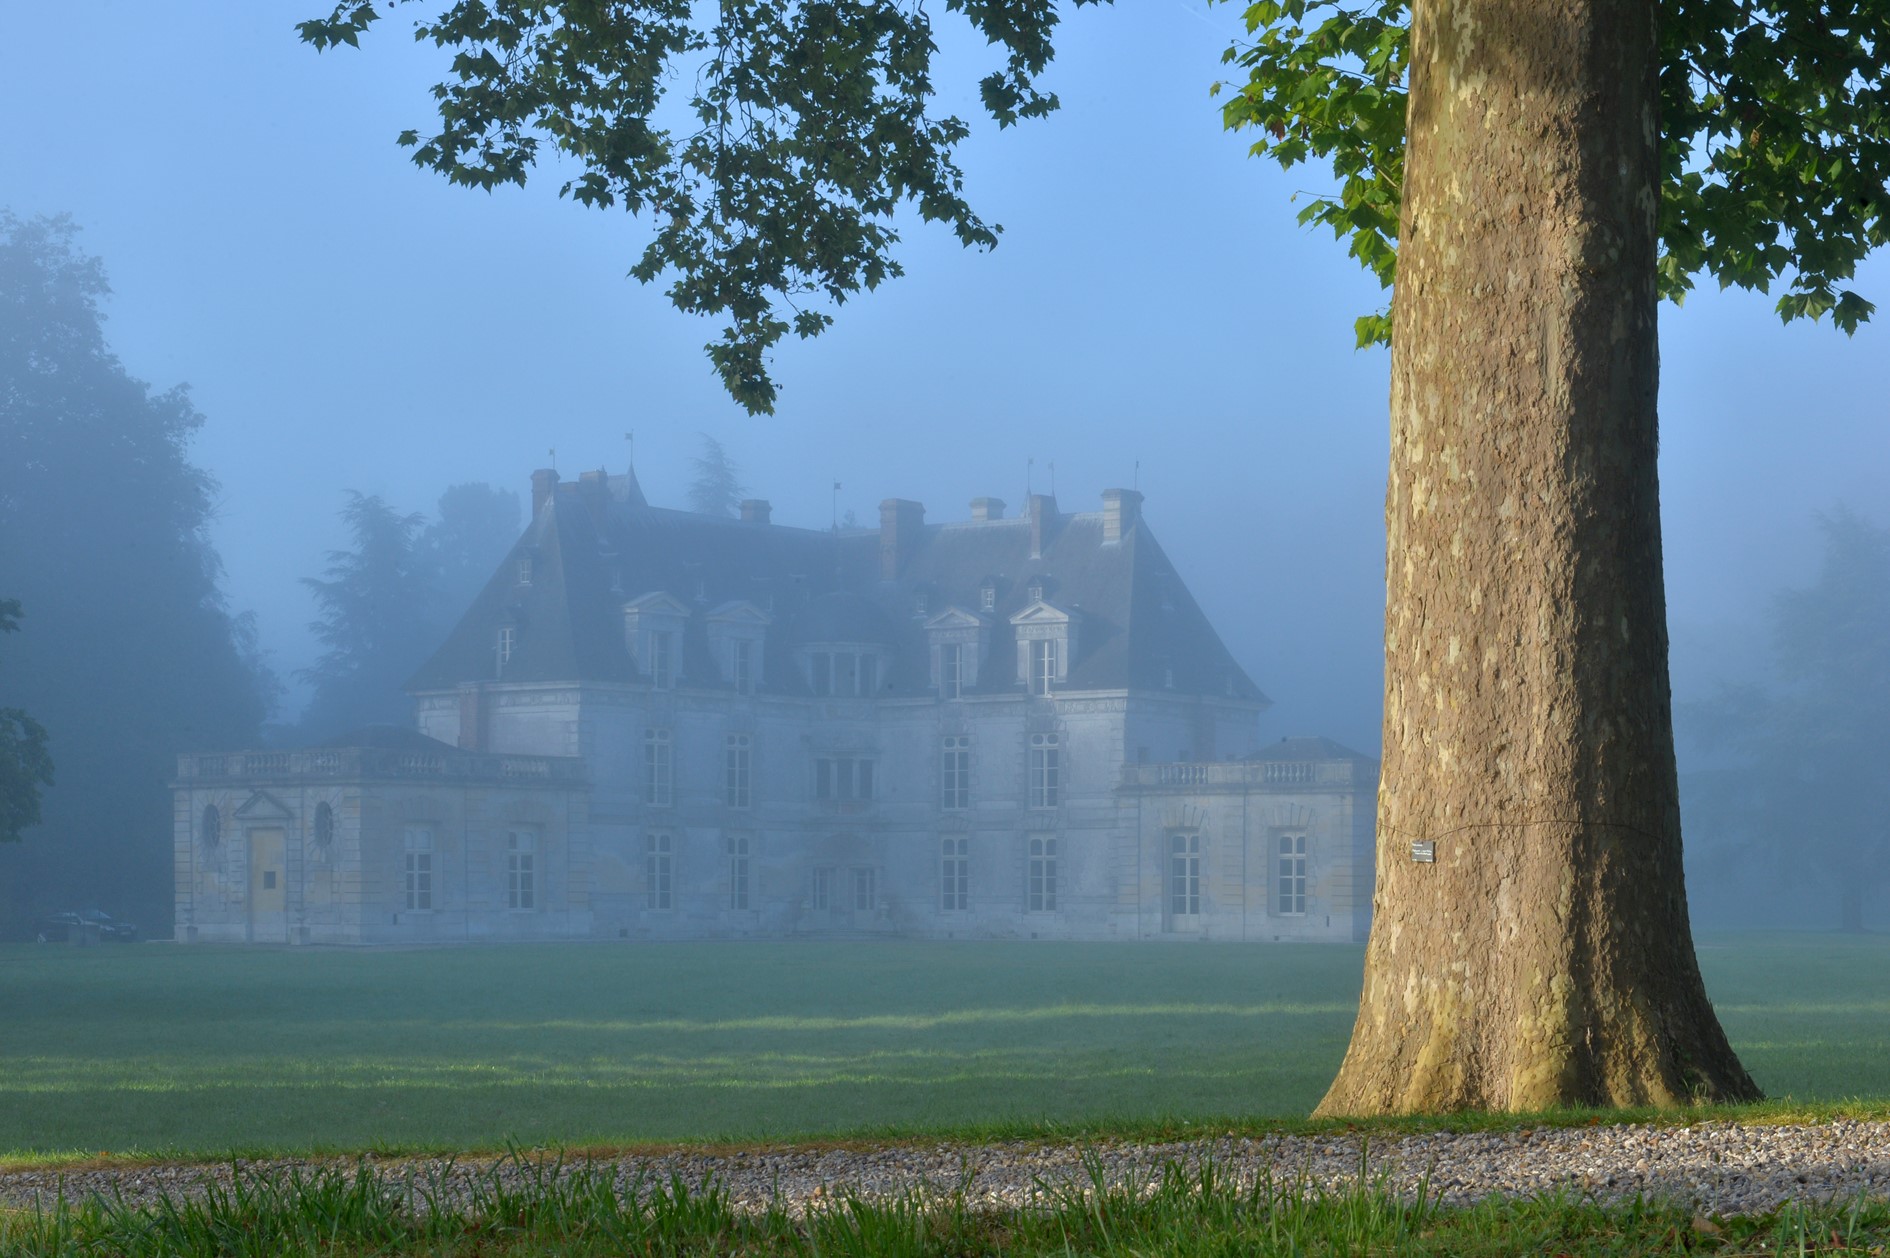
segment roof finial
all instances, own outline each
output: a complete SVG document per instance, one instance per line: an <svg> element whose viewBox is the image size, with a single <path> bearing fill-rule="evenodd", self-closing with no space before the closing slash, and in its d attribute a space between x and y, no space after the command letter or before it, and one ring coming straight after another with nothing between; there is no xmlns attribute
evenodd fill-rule
<svg viewBox="0 0 1890 1258"><path fill-rule="evenodd" d="M552 470L556 471L556 452L555 447L551 447L548 452Z"/></svg>

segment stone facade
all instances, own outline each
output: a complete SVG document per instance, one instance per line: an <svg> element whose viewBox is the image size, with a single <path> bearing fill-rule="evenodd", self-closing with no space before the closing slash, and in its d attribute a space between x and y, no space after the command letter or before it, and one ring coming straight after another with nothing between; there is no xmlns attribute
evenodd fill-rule
<svg viewBox="0 0 1890 1258"><path fill-rule="evenodd" d="M1110 490L1099 513L1066 515L1042 495L1016 520L994 498L975 501L972 521L927 525L919 504L888 499L879 530L812 531L774 526L760 502L732 521L649 507L632 477L587 473L575 486L534 475L534 520L490 584L414 682L417 730L368 732L335 749L184 756L177 786L178 924L182 939L353 943L575 937L646 939L815 935L1049 938L1362 939L1369 915L1376 763L1321 739L1257 743L1264 697L1231 658L1141 520L1139 493ZM531 884L520 902L520 855Z"/></svg>

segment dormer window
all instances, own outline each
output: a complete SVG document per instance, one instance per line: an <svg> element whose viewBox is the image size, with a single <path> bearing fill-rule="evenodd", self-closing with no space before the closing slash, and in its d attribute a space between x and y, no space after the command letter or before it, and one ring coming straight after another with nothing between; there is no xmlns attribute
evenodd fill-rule
<svg viewBox="0 0 1890 1258"><path fill-rule="evenodd" d="M738 695L752 695L763 680L763 645L772 617L751 601L737 600L718 606L707 616L707 630L710 655L720 673L720 679L728 683Z"/></svg>
<svg viewBox="0 0 1890 1258"><path fill-rule="evenodd" d="M731 682L736 692L745 696L754 692L754 642L743 639L731 642Z"/></svg>
<svg viewBox="0 0 1890 1258"><path fill-rule="evenodd" d="M662 630L652 630L648 636L648 669L652 685L656 689L672 689L675 682L675 636L673 632Z"/></svg>
<svg viewBox="0 0 1890 1258"><path fill-rule="evenodd" d="M1048 696L1068 678L1071 662L1075 652L1077 623L1073 614L1042 600L1036 600L1010 619L1017 636L1017 676L1031 696Z"/></svg>
<svg viewBox="0 0 1890 1258"><path fill-rule="evenodd" d="M510 625L499 627L496 645L496 654L497 662L501 669L507 664L512 656L516 643L516 628Z"/></svg>
<svg viewBox="0 0 1890 1258"><path fill-rule="evenodd" d="M980 587L980 610L987 612L994 611L996 606L997 592L994 582L988 580Z"/></svg>
<svg viewBox="0 0 1890 1258"><path fill-rule="evenodd" d="M1046 583L1044 577L1038 576L1031 579L1027 587L1027 597L1032 602L1044 600L1046 589Z"/></svg>
<svg viewBox="0 0 1890 1258"><path fill-rule="evenodd" d="M1029 642L1029 658L1030 662L1029 685L1031 695L1050 696L1054 683L1063 675L1060 667L1061 643L1056 637L1044 637Z"/></svg>
<svg viewBox="0 0 1890 1258"><path fill-rule="evenodd" d="M956 700L977 683L980 662L986 653L990 625L986 618L961 607L946 607L925 623L930 649L932 682L941 700Z"/></svg>
<svg viewBox="0 0 1890 1258"><path fill-rule="evenodd" d="M531 584L534 576L534 557L528 553L521 556L517 562L517 580L519 584Z"/></svg>
<svg viewBox="0 0 1890 1258"><path fill-rule="evenodd" d="M683 633L689 617L689 607L668 593L655 590L624 604L625 645L637 666L653 688L665 690L674 688L680 680Z"/></svg>

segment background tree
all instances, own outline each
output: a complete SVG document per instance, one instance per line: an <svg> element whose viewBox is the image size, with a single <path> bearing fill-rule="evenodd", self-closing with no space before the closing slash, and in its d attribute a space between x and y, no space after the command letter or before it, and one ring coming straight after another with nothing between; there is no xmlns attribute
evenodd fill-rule
<svg viewBox="0 0 1890 1258"><path fill-rule="evenodd" d="M19 708L0 707L0 842L18 841L25 829L39 823L41 787L53 785L53 768L45 728ZM0 633L17 632L21 606L17 600L0 600Z"/></svg>
<svg viewBox="0 0 1890 1258"><path fill-rule="evenodd" d="M436 645L437 579L422 546L424 518L417 514L401 515L380 498L350 491L341 515L348 528L354 548L329 552L325 577L302 580L313 593L320 613L310 628L326 649L315 665L299 674L315 688L302 720L303 736L317 740L336 736L368 724L406 724L412 716L403 685Z"/></svg>
<svg viewBox="0 0 1890 1258"><path fill-rule="evenodd" d="M1818 578L1811 586L1777 595L1770 618L1779 685L1733 687L1695 713L1699 742L1730 754L1734 763L1712 776L1719 797L1711 814L1718 847L1742 869L1759 869L1776 886L1814 889L1836 908L1840 930L1862 931L1866 909L1890 883L1890 779L1883 767L1890 750L1890 531L1846 510L1821 521L1825 542Z"/></svg>
<svg viewBox="0 0 1890 1258"><path fill-rule="evenodd" d="M701 443L700 452L693 463L695 474L689 493L691 510L700 513L724 516L736 516L740 503L750 491L739 480L739 470L720 442L706 433L698 433Z"/></svg>
<svg viewBox="0 0 1890 1258"><path fill-rule="evenodd" d="M450 486L438 500L436 517L425 526L418 541L420 567L428 573L438 594L434 624L440 634L451 627L493 575L496 567L520 536L521 505L518 493L481 482Z"/></svg>
<svg viewBox="0 0 1890 1258"><path fill-rule="evenodd" d="M297 732L303 740L323 741L369 724L410 724L413 710L403 687L474 600L518 537L520 509L518 494L482 482L450 486L438 500L438 514L431 522L417 514L402 515L380 498L351 491L342 513L353 547L330 552L324 578L305 578L321 613L311 627L326 650L314 666L299 675L315 687Z"/></svg>
<svg viewBox="0 0 1890 1258"><path fill-rule="evenodd" d="M59 782L43 791L40 826L0 852L0 930L19 930L41 911L94 904L133 916L152 935L166 932L171 914L171 780L180 750L253 745L273 694L273 681L258 660L249 621L229 614L219 588L220 565L206 534L216 484L188 460L188 443L203 420L182 387L158 393L130 375L105 342L101 304L109 291L101 263L77 249L73 224L63 219L22 220L0 211L0 571L29 614L11 640L6 699L33 714L58 752Z"/></svg>
<svg viewBox="0 0 1890 1258"><path fill-rule="evenodd" d="M1347 182L1339 198L1311 208L1398 292L1391 315L1359 327L1362 341L1393 334L1385 755L1379 822L1379 889L1360 1020L1326 1112L1673 1102L1755 1095L1707 1004L1691 945L1680 860L1656 478L1657 293L1678 297L1697 272L1756 287L1795 273L1783 316L1832 314L1843 328L1869 316L1869 303L1835 287L1885 235L1887 10L1792 0L1756 12L1717 0L1424 0L1405 8L1264 0L1250 8L1251 74L1227 120L1266 128L1260 149L1290 163L1318 154ZM929 121L929 19L890 0L722 5L711 28L655 4L565 5L501 1L453 8L418 32L456 53L434 135L405 134L418 162L477 187L523 180L545 138L581 164L565 191L583 201L653 210L659 225L635 273L646 280L673 268L678 306L732 316L714 359L733 395L754 410L772 404L764 352L790 325L773 307L811 290L837 302L890 271L888 217L908 198L980 245L995 239L963 201L950 155L964 124ZM984 95L1000 123L1053 107L1030 85L1049 58L1053 0L1015 0L960 9L1011 57ZM668 62L702 59L696 133L676 145L654 116ZM355 41L377 14L358 0L301 29L317 47ZM1408 842L1432 844L1433 863L1408 861ZM828 316L808 310L793 325L812 335Z"/></svg>

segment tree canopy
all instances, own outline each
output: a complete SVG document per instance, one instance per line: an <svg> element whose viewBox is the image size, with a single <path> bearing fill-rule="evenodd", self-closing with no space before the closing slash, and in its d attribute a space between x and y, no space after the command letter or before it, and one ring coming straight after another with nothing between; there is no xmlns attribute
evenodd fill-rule
<svg viewBox="0 0 1890 1258"><path fill-rule="evenodd" d="M1773 601L1769 618L1778 682L1734 685L1695 713L1701 743L1730 754L1737 767L1715 775L1711 819L1722 853L1737 854L1739 866L1762 869L1771 884L1816 890L1838 906L1840 925L1861 930L1864 908L1890 880L1890 780L1881 769L1890 740L1890 530L1843 509L1820 521L1825 543L1816 578L1809 586L1782 592Z"/></svg>
<svg viewBox="0 0 1890 1258"><path fill-rule="evenodd" d="M664 277L677 308L726 321L707 353L731 395L751 412L772 411L777 394L768 354L787 332L817 336L847 299L900 273L893 222L902 205L949 226L966 246L992 248L1001 230L974 212L954 152L971 131L964 118L933 112L933 21L924 8L901 0L733 0L707 12L668 0L486 0L454 4L416 23L415 38L453 52L448 76L434 86L436 123L400 133L415 162L469 188L524 183L548 147L577 165L560 192L589 207L620 206L649 220L652 235L631 273L646 283ZM1890 10L1872 0L1676 0L1661 5L1661 294L1679 301L1699 277L1764 290L1783 281L1782 318L1830 316L1848 332L1871 315L1873 303L1845 287L1863 256L1890 237ZM1341 187L1304 207L1301 221L1330 227L1387 288L1393 283L1404 143L1408 0L1259 0L1244 11L1251 40L1228 50L1227 60L1246 74L1225 103L1225 125L1261 131L1252 151L1289 167L1314 157L1330 163ZM1002 64L980 82L982 105L1001 127L1053 111L1058 101L1036 85L1055 52L1056 0L952 0L944 6L990 42ZM301 38L319 49L355 44L398 1L338 0L327 16L300 23ZM1389 337L1388 313L1358 320L1361 345ZM665 102L671 81L693 83L687 102Z"/></svg>
<svg viewBox="0 0 1890 1258"><path fill-rule="evenodd" d="M303 579L315 598L320 614L310 627L326 650L316 664L299 675L315 688L300 723L303 738L328 738L371 724L406 724L412 716L404 685L493 575L495 568L518 537L520 506L517 494L479 482L450 486L439 499L436 518L401 513L381 498L350 491L341 512L352 546L330 552L323 577Z"/></svg>
<svg viewBox="0 0 1890 1258"><path fill-rule="evenodd" d="M699 433L700 452L694 461L695 477L688 492L691 509L700 513L724 516L734 516L748 491L740 480L740 471L720 441L705 433Z"/></svg>
<svg viewBox="0 0 1890 1258"><path fill-rule="evenodd" d="M7 699L33 715L58 753L59 783L43 791L41 824L0 855L0 918L89 903L135 915L160 934L170 914L170 782L181 750L253 744L274 692L247 618L230 614L219 587L220 562L208 539L217 485L187 457L189 442L203 421L182 386L159 392L132 376L106 343L102 305L109 292L102 264L79 249L74 225L66 219L23 219L0 211L0 571L26 613L8 642Z"/></svg>
<svg viewBox="0 0 1890 1258"><path fill-rule="evenodd" d="M48 737L44 727L18 707L0 707L0 842L18 841L25 830L39 822L41 788L53 785L53 765L48 746ZM0 633L17 632L21 608L17 600L0 600Z"/></svg>

